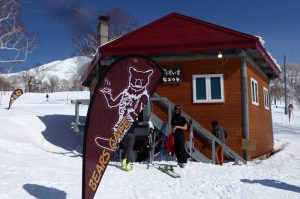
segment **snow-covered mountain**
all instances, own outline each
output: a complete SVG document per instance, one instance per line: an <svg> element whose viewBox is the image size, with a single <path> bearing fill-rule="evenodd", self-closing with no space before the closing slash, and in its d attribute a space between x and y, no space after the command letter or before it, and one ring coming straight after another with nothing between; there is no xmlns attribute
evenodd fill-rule
<svg viewBox="0 0 300 199"><path fill-rule="evenodd" d="M71 89L73 88L70 86L66 87L62 86L67 82L72 85L80 84L78 81L86 68L90 62L92 58L85 56L79 56L77 57L69 58L65 60L59 60L44 64L37 67L15 73L5 74L0 74L3 79L12 87L10 88L16 88L16 87L24 89L27 91L50 91L48 90L57 91ZM53 90L54 83L57 87ZM29 88L32 84L34 87Z"/></svg>
<svg viewBox="0 0 300 199"><path fill-rule="evenodd" d="M37 68L33 68L28 70L22 71L15 73L6 74L7 77L10 77L19 75L27 71L32 72L36 70L38 68L47 72L47 75L54 75L60 78L61 79L68 79L75 73L82 73L87 64L91 61L91 58L86 56L76 56L78 57L69 58L65 60L59 60L38 66Z"/></svg>
<svg viewBox="0 0 300 199"><path fill-rule="evenodd" d="M69 79L74 73L82 74L86 66L90 63L91 59L91 58L84 56L80 56L82 57L75 57L60 61L53 62L46 65L49 65L49 72L47 72L51 75L55 75L62 79Z"/></svg>

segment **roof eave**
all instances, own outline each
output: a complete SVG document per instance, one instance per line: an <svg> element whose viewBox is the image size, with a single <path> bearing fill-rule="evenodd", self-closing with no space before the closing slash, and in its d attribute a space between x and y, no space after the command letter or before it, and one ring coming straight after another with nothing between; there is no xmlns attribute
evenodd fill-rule
<svg viewBox="0 0 300 199"><path fill-rule="evenodd" d="M281 73L281 70L278 64L274 62L273 58L271 58L269 54L268 54L266 50L263 46L258 40L256 43L255 49L259 52L259 53L265 61L267 65L271 68L274 74L274 76L279 77Z"/></svg>

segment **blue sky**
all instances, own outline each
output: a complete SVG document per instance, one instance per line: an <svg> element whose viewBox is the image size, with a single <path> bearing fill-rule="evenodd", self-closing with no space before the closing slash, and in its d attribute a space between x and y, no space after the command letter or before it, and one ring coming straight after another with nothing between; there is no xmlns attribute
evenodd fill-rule
<svg viewBox="0 0 300 199"><path fill-rule="evenodd" d="M300 28L299 24L300 18L300 0L253 0L249 1L237 0L212 0L208 1L196 0L111 0L87 0L83 1L75 0L49 0L45 1L37 0L24 0L23 4L25 11L20 17L28 27L31 32L39 37L40 41L39 48L32 54L30 54L26 63L19 65L25 68L31 67L37 64L44 64L52 61L65 59L75 55L74 47L71 41L72 33L77 31L69 26L62 13L59 6L61 4L84 8L89 18L91 18L91 25L96 26L98 16L105 12L117 7L136 18L140 27L160 18L172 12L176 12L202 20L249 34L261 36L265 42L265 47L269 51L279 64L283 64L283 54L287 53L287 63L296 63L300 64Z"/></svg>

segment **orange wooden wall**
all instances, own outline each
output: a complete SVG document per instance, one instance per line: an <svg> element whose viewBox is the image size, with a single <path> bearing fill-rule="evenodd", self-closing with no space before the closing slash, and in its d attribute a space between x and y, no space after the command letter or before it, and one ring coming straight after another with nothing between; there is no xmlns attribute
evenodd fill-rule
<svg viewBox="0 0 300 199"><path fill-rule="evenodd" d="M240 58L235 58L233 59L211 60L179 61L173 62L160 62L161 67L181 67L183 74L183 80L181 84L167 85L161 85L156 91L161 97L166 97L174 103L183 105L183 110L196 120L202 125L210 131L211 129L211 121L218 120L222 126L228 130L229 138L226 144L228 144L231 148L242 156L242 118L240 64ZM249 99L249 112L250 138L256 139L256 148L257 150L251 153L252 157L256 157L271 151L273 144L271 116L270 111L266 111L263 107L263 99L262 84L268 89L268 80L256 74L251 66L247 64ZM225 102L221 103L193 103L192 94L192 74L224 74L224 94ZM260 107L253 107L251 100L251 95L250 78L252 75L258 82ZM200 138L196 138L195 145L198 149L203 149L205 154L211 156L210 149L204 147L205 143ZM166 120L166 116L157 106L153 110L164 120Z"/></svg>
<svg viewBox="0 0 300 199"><path fill-rule="evenodd" d="M251 157L257 157L263 154L271 152L273 148L273 135L272 124L271 105L268 110L264 108L264 104L263 87L267 88L269 91L269 80L256 72L255 73L255 69L248 64L247 70L248 78L248 83L249 87L248 91L249 99L249 125L250 139L255 139L256 143L256 150L251 153ZM259 106L252 104L251 97L251 86L250 88L251 79L250 77L254 78L258 84L258 94Z"/></svg>

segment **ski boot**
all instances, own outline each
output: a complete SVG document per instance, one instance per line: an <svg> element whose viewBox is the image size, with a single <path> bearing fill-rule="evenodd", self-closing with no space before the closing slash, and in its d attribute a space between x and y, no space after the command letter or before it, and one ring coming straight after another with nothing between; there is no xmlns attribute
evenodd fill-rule
<svg viewBox="0 0 300 199"><path fill-rule="evenodd" d="M122 169L126 171L132 171L133 169L130 165L130 163L127 164L127 159L122 159L121 166Z"/></svg>
<svg viewBox="0 0 300 199"><path fill-rule="evenodd" d="M186 164L187 163L180 163L178 164L180 168L185 168Z"/></svg>
<svg viewBox="0 0 300 199"><path fill-rule="evenodd" d="M126 164L127 159L122 159L121 166L122 169L125 170L127 166L127 162Z"/></svg>
<svg viewBox="0 0 300 199"><path fill-rule="evenodd" d="M126 166L125 171L132 171L133 169L130 165L130 164L129 162Z"/></svg>

